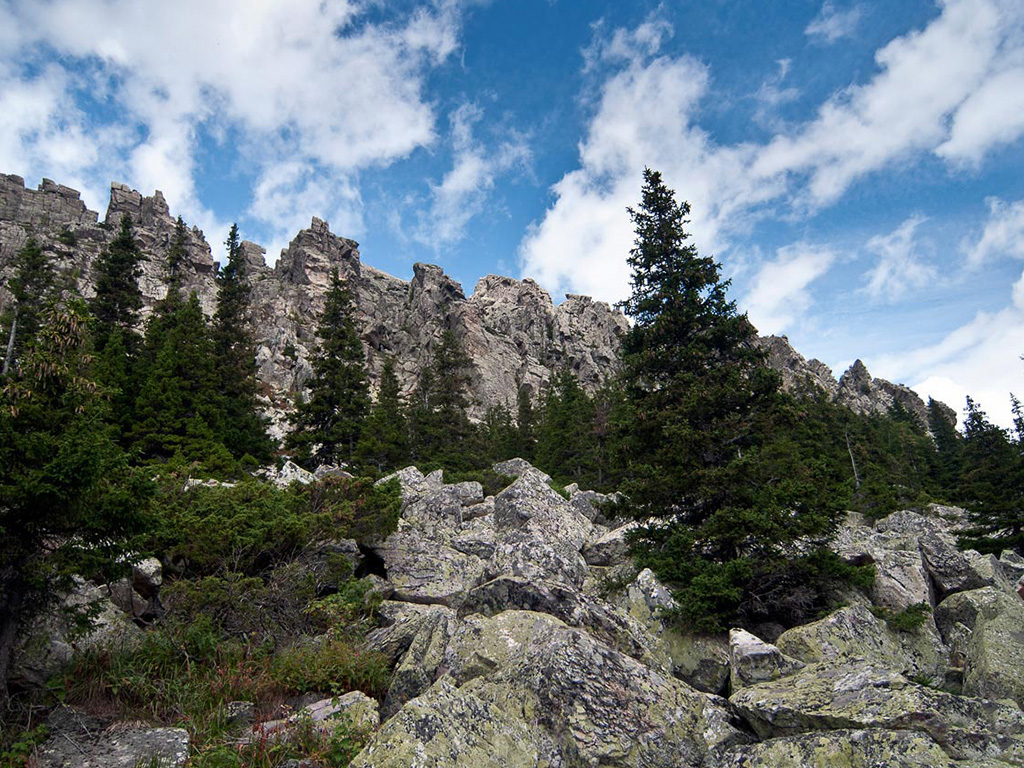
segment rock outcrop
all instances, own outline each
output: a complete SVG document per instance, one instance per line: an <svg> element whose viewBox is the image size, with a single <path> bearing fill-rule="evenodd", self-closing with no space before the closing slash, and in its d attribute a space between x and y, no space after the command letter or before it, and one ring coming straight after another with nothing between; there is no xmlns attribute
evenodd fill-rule
<svg viewBox="0 0 1024 768"><path fill-rule="evenodd" d="M309 227L299 232L271 268L266 265L263 247L243 241L244 272L252 287L252 321L257 337L257 365L275 435L280 438L286 429L283 417L311 373L308 361L315 346L315 328L333 268L348 282L353 295L372 382L377 382L386 358L393 358L402 387L409 393L445 330L453 331L472 360L471 416L481 417L489 406L514 406L518 390L525 387L534 397L554 372L567 368L577 375L583 388L594 391L614 370L620 339L629 326L621 314L604 303L571 293L556 307L551 296L532 280L489 275L481 278L470 296L438 266L415 263L411 281L402 280L362 263L357 242L334 234L326 222L314 216ZM92 294L92 267L103 248L115 235L123 214L131 215L136 238L147 258L139 281L145 303L143 318L166 293L165 264L176 223L161 192L146 196L120 183L112 184L109 206L103 218L86 208L77 191L45 179L37 190L27 189L21 176L0 175L0 312L9 298L4 288L13 257L31 235L39 241L66 275L78 275L78 288L85 297ZM923 420L926 406L912 390L870 376L859 360L837 381L824 362L803 359L782 336L761 339L786 388L796 392L809 385L860 413L887 413L896 402ZM214 311L216 266L205 235L195 227L188 229L182 287L196 292L206 313Z"/></svg>

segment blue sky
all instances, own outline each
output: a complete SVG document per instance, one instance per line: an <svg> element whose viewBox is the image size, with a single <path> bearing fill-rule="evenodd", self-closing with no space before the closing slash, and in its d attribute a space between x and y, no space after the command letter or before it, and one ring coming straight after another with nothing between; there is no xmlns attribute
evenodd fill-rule
<svg viewBox="0 0 1024 768"><path fill-rule="evenodd" d="M574 291L614 302L629 291L625 259L633 239L625 206L637 203L644 165L656 168L693 209L691 231L700 250L716 255L733 284L732 295L763 332L786 333L799 351L841 370L859 356L874 374L909 384L960 409L969 393L998 421L1009 425L1009 391L1024 395L1024 8L1020 0L748 0L656 3L595 0L281 0L0 0L0 169L36 183L45 176L80 189L90 206L103 211L111 179L165 193L174 212L199 225L216 246L234 220L245 238L266 245L270 262L313 214L360 243L365 262L405 278L416 260L439 263L471 292L478 277L491 272L534 277L557 298Z"/></svg>

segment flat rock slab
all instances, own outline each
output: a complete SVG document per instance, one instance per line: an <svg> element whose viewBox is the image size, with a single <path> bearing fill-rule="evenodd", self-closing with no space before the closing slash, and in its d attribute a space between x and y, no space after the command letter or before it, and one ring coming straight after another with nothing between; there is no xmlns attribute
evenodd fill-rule
<svg viewBox="0 0 1024 768"><path fill-rule="evenodd" d="M38 757L40 768L136 768L140 765L147 766L153 761L162 768L183 768L188 758L189 738L187 731L179 728L153 728L103 732L91 737L58 733L39 748Z"/></svg>
<svg viewBox="0 0 1024 768"><path fill-rule="evenodd" d="M809 768L943 768L963 764L952 760L927 734L910 731L857 730L840 730L822 734L811 734L773 739L758 744L736 747L713 763L713 768L778 768L782 766Z"/></svg>

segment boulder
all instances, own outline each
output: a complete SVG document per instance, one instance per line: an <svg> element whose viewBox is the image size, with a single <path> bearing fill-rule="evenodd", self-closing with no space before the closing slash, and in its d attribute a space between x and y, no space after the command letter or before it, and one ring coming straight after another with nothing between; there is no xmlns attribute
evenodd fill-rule
<svg viewBox="0 0 1024 768"><path fill-rule="evenodd" d="M392 664L397 664L409 647L426 620L439 607L419 604L386 600L380 604L378 611L382 626L375 628L367 634L366 645L369 650L381 653L388 657Z"/></svg>
<svg viewBox="0 0 1024 768"><path fill-rule="evenodd" d="M296 464L292 460L287 460L277 473L273 479L274 483L280 487L286 487L296 482L304 485L308 485L316 482L317 478L313 473L306 470Z"/></svg>
<svg viewBox="0 0 1024 768"><path fill-rule="evenodd" d="M534 580L543 580L561 583L577 589L582 587L587 575L586 564L579 552L563 540L549 535L545 529L532 525L508 531L497 531L498 539L492 556L487 564L486 573L488 580L505 575Z"/></svg>
<svg viewBox="0 0 1024 768"><path fill-rule="evenodd" d="M732 690L736 691L743 687L784 677L804 667L803 662L785 655L774 645L765 642L745 630L733 628L729 634L730 679Z"/></svg>
<svg viewBox="0 0 1024 768"><path fill-rule="evenodd" d="M958 623L973 631L978 623L991 619L1006 611L1015 611L1021 602L1020 598L1009 595L992 586L954 594L948 597L937 606L934 614L936 623L943 636L947 637L954 625Z"/></svg>
<svg viewBox="0 0 1024 768"><path fill-rule="evenodd" d="M791 736L809 732L869 728L926 732L951 757L962 760L996 756L1007 749L1019 750L1019 744L1006 744L1004 739L1017 740L1024 734L1024 714L1014 705L954 695L911 683L906 678L884 667L865 662L854 666L810 665L788 677L744 688L731 696L730 701L762 739Z"/></svg>
<svg viewBox="0 0 1024 768"><path fill-rule="evenodd" d="M956 538L949 534L930 531L922 534L919 540L919 545L926 569L934 584L937 592L935 599L939 601L952 593L981 588L989 585L993 582L974 567L972 559L958 548Z"/></svg>
<svg viewBox="0 0 1024 768"><path fill-rule="evenodd" d="M496 463L492 466L492 470L497 474L509 477L519 478L529 471L536 472L543 478L545 483L551 482L550 476L533 467L529 462L519 457Z"/></svg>
<svg viewBox="0 0 1024 768"><path fill-rule="evenodd" d="M547 614L557 618L569 626L583 628L610 646L636 659L650 661L653 638L636 622L631 620L620 610L600 598L581 593L562 584L503 576L485 583L469 592L459 606L460 616L478 613L488 617L496 616L507 610L521 610Z"/></svg>
<svg viewBox="0 0 1024 768"><path fill-rule="evenodd" d="M588 565L608 567L614 567L629 561L629 544L627 538L629 532L638 526L635 522L616 528L586 543L582 551L584 559Z"/></svg>
<svg viewBox="0 0 1024 768"><path fill-rule="evenodd" d="M478 557L464 553L427 538L413 529L409 529L391 534L375 551L384 561L389 581L394 589L394 598L401 601L453 605L461 595L484 581L485 563Z"/></svg>
<svg viewBox="0 0 1024 768"><path fill-rule="evenodd" d="M343 695L322 699L303 707L289 717L260 723L241 739L239 743L250 743L256 741L274 741L285 737L295 728L302 723L311 722L316 730L325 735L329 734L339 723L361 732L375 731L381 725L377 702L360 691L353 691Z"/></svg>
<svg viewBox="0 0 1024 768"><path fill-rule="evenodd" d="M442 476L435 472L425 476L414 466L409 466L378 480L376 485L382 485L392 480L396 480L399 485L403 502L406 503L415 498L431 491L438 490L443 485Z"/></svg>
<svg viewBox="0 0 1024 768"><path fill-rule="evenodd" d="M565 490L570 490L570 505L581 514L596 525L600 525L613 528L621 526L623 522L619 518L617 506L622 500L621 494L604 494L590 490L581 491L577 487L571 490L571 486Z"/></svg>
<svg viewBox="0 0 1024 768"><path fill-rule="evenodd" d="M567 501L548 485L547 476L532 468L495 496L494 525L499 534L508 531L530 528L578 553L592 533L592 526L589 520L571 507Z"/></svg>
<svg viewBox="0 0 1024 768"><path fill-rule="evenodd" d="M839 730L770 739L761 743L734 747L711 763L709 768L778 768L784 766L809 768L947 768L963 764L953 760L925 733L914 731L871 730Z"/></svg>
<svg viewBox="0 0 1024 768"><path fill-rule="evenodd" d="M455 612L446 608L433 605L421 622L406 651L395 668L384 704L384 713L387 718L398 710L405 702L419 695L431 685L438 675L448 644L458 625Z"/></svg>
<svg viewBox="0 0 1024 768"><path fill-rule="evenodd" d="M449 768L455 766L473 766L477 768L538 768L538 756L530 727L520 719L503 711L498 707L456 687L448 678L442 678L423 695L410 701L388 720L350 764L351 768Z"/></svg>
<svg viewBox="0 0 1024 768"><path fill-rule="evenodd" d="M181 728L152 728L136 723L104 723L69 707L59 707L47 719L51 734L49 739L37 749L31 765L41 768L136 768L140 766L158 765L162 768L184 768L188 760L189 746L189 733Z"/></svg>

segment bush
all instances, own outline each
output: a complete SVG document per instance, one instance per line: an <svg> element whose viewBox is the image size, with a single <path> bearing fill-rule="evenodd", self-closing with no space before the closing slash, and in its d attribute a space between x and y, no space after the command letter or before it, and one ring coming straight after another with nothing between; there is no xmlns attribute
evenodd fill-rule
<svg viewBox="0 0 1024 768"><path fill-rule="evenodd" d="M871 609L875 616L884 620L891 630L901 632L915 632L924 625L931 611L930 605L923 603L918 603L898 612L883 608L875 607Z"/></svg>
<svg viewBox="0 0 1024 768"><path fill-rule="evenodd" d="M367 478L326 477L322 481L294 491L303 499L303 505L314 518L316 532L336 538L349 538L361 542L383 539L396 530L401 507L400 489L396 479L379 486Z"/></svg>

